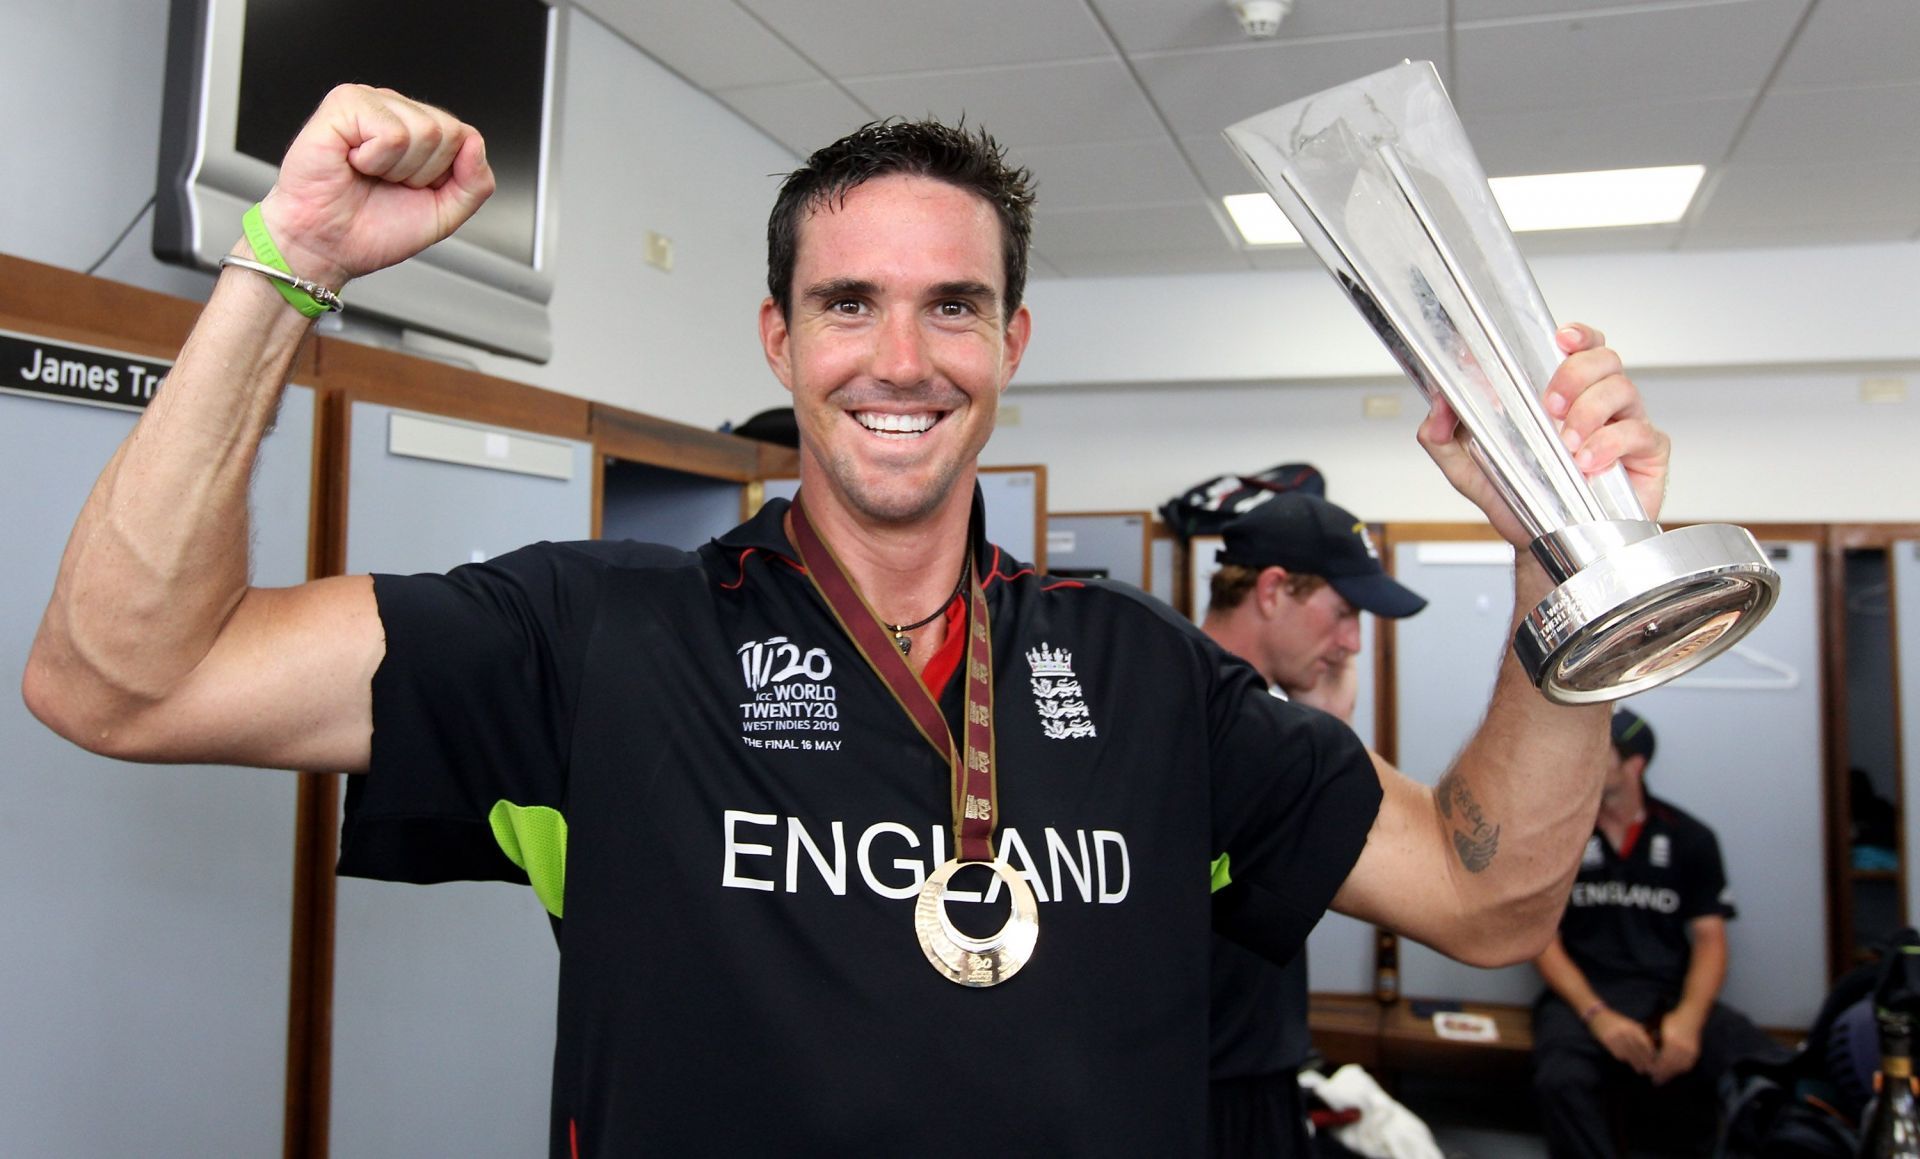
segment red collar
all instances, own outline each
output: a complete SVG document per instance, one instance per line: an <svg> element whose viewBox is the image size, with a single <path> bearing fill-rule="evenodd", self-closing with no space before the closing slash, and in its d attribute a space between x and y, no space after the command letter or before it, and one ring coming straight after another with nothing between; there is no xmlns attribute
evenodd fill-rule
<svg viewBox="0 0 1920 1159"><path fill-rule="evenodd" d="M957 594L945 610L946 635L940 648L930 658L920 674L921 682L937 700L960 665L964 653L967 600Z"/></svg>

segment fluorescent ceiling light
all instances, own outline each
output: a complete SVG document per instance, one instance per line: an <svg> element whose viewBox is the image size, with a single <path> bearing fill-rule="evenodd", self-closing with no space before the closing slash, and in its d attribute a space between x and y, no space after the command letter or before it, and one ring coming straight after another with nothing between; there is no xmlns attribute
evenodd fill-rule
<svg viewBox="0 0 1920 1159"><path fill-rule="evenodd" d="M1577 229L1672 223L1681 220L1705 174L1704 165L1690 165L1494 178L1489 183L1495 198L1511 229L1517 232ZM1248 245L1300 244L1299 236L1267 194L1227 196L1223 201Z"/></svg>
<svg viewBox="0 0 1920 1159"><path fill-rule="evenodd" d="M1226 208L1248 245L1302 245L1301 237L1270 196L1264 192L1259 193L1225 196L1223 200Z"/></svg>
<svg viewBox="0 0 1920 1159"><path fill-rule="evenodd" d="M1688 165L1498 178L1489 181L1497 202L1513 231L1559 230L1672 223L1683 217L1705 173L1704 165Z"/></svg>

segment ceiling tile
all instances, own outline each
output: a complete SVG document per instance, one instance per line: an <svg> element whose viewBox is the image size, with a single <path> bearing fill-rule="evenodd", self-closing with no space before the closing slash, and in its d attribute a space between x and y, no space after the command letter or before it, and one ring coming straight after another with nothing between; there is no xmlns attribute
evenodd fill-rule
<svg viewBox="0 0 1920 1159"><path fill-rule="evenodd" d="M1797 222L1811 226L1842 224L1889 224L1920 228L1920 162L1841 166L1821 164L1773 165L1729 164L1718 174L1702 208L1690 218L1690 224L1705 230L1777 226Z"/></svg>
<svg viewBox="0 0 1920 1159"><path fill-rule="evenodd" d="M1456 74L1447 84L1454 103L1463 111L1507 111L1626 104L1681 98L1733 96L1758 92L1788 43L1807 0L1750 0L1746 2L1633 10L1616 8L1574 16L1460 25L1455 34Z"/></svg>
<svg viewBox="0 0 1920 1159"><path fill-rule="evenodd" d="M736 88L716 92L718 98L751 123L802 158L873 118L871 113L827 81L798 84Z"/></svg>
<svg viewBox="0 0 1920 1159"><path fill-rule="evenodd" d="M1899 81L1920 82L1920 5L1911 0L1821 0L1775 79L1774 90L1808 87L1830 87Z"/></svg>
<svg viewBox="0 0 1920 1159"><path fill-rule="evenodd" d="M1548 108L1508 112L1462 112L1462 122L1485 171L1491 176L1502 176L1693 163L1714 164L1727 155L1751 102L1746 98L1711 98L1695 100L1624 105Z"/></svg>
<svg viewBox="0 0 1920 1159"><path fill-rule="evenodd" d="M874 0L740 0L805 56L833 76L851 77L1115 55L1111 43L1082 0Z"/></svg>
<svg viewBox="0 0 1920 1159"><path fill-rule="evenodd" d="M1090 0L1124 50L1133 53L1225 46L1249 42L1226 0L1186 0L1177 4L1164 0ZM1283 20L1277 40L1282 41L1397 30L1442 28L1446 22L1447 0L1301 0Z"/></svg>
<svg viewBox="0 0 1920 1159"><path fill-rule="evenodd" d="M1142 140L1163 133L1164 129L1123 64L1118 59L852 79L847 88L877 113L917 117L931 115L950 121L964 113L969 122L986 126L1002 143L1017 147Z"/></svg>
<svg viewBox="0 0 1920 1159"><path fill-rule="evenodd" d="M1209 194L1215 198L1258 191L1264 188L1259 180L1219 133L1181 136L1180 142L1187 155L1192 159Z"/></svg>
<svg viewBox="0 0 1920 1159"><path fill-rule="evenodd" d="M1034 146L1011 150L1014 159L1034 171L1041 205L1054 210L1191 201L1206 194L1179 151L1170 141L1163 138L1145 141L1059 146Z"/></svg>
<svg viewBox="0 0 1920 1159"><path fill-rule="evenodd" d="M1044 255L1031 247L1029 247L1029 281L1064 276L1063 272L1046 259Z"/></svg>
<svg viewBox="0 0 1920 1159"><path fill-rule="evenodd" d="M1205 201L1184 204L1035 213L1034 244L1044 249L1053 263L1064 265L1074 258L1092 253L1128 251L1175 251L1182 250L1225 252L1233 249L1222 226Z"/></svg>
<svg viewBox="0 0 1920 1159"><path fill-rule="evenodd" d="M744 10L731 3L716 3L711 0L579 0L579 6L676 73L707 90L737 85L781 83L820 79L820 72Z"/></svg>
<svg viewBox="0 0 1920 1159"><path fill-rule="evenodd" d="M1282 40L1251 46L1152 54L1136 57L1135 66L1147 91L1179 135L1215 134L1230 124L1315 92L1394 66L1406 58L1443 61L1446 45L1444 33L1436 31L1361 37L1297 44Z"/></svg>
<svg viewBox="0 0 1920 1159"><path fill-rule="evenodd" d="M1884 161L1920 161L1920 83L1872 88L1772 92L1763 98L1732 160L1743 163L1794 162L1830 162L1841 167L1862 158Z"/></svg>
<svg viewBox="0 0 1920 1159"><path fill-rule="evenodd" d="M1035 278L1317 267L1304 247L1244 252L1228 239L1217 197L1261 187L1218 135L1231 122L1411 58L1436 61L1488 172L1498 175L1723 159L1741 133L1731 169L1713 174L1686 226L1520 235L1528 255L1920 240L1920 0L1299 0L1274 41L1247 41L1222 0L596 0L577 0L582 9L801 156L878 114L960 116L991 128L1039 178L1041 203L1032 268ZM1450 9L1459 25L1450 43L1443 26Z"/></svg>

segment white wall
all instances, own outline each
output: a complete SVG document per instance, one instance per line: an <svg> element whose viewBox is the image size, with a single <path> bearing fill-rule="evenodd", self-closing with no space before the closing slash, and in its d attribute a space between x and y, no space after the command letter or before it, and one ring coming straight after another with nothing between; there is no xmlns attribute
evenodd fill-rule
<svg viewBox="0 0 1920 1159"><path fill-rule="evenodd" d="M1182 389L1135 387L1011 388L1004 402L1018 408L1018 425L1001 424L984 456L989 463L1048 463L1049 505L1055 510L1152 508L1193 483L1222 472L1257 470L1283 461L1310 460L1327 473L1330 497L1372 521L1475 520L1479 514L1452 491L1414 440L1425 407L1416 389L1403 380L1377 379L1324 384L1269 383L1193 385ZM1674 441L1674 470L1664 518L1670 521L1717 519L1756 521L1867 521L1920 519L1920 364L1873 369L1767 369L1634 372L1651 412ZM1905 376L1913 396L1899 404L1860 403L1859 380L1869 374ZM1363 398L1374 395L1399 397L1403 413L1389 421L1362 418Z"/></svg>
<svg viewBox="0 0 1920 1159"><path fill-rule="evenodd" d="M987 450L988 461L1048 463L1050 504L1057 510L1151 507L1207 476L1304 458L1326 471L1332 496L1371 520L1446 520L1478 518L1444 483L1412 439L1425 405L1330 279L1318 269L1283 273L1040 282L1031 293L1035 339L1007 400L1019 409L1019 425L1004 425ZM1909 450L1920 435L1920 328L1910 316L1920 277L1920 244L1536 259L1531 264L1557 316L1597 323L1627 361L1654 418L1675 440L1675 468L1666 519L1862 521L1920 519L1920 458ZM1914 396L1895 403L1861 403L1862 378L1901 378ZM1395 395L1403 412L1396 420L1365 420L1363 398Z"/></svg>
<svg viewBox="0 0 1920 1159"><path fill-rule="evenodd" d="M1920 275L1920 242L1762 250L1533 257L1531 268L1556 318L1595 323L1640 365L1678 368L1920 361L1920 331L1908 313ZM1154 278L1103 278L1036 282L1030 296L1037 323L1022 375L1028 385L1205 381L1318 380L1396 373L1383 349L1327 275L1315 270Z"/></svg>

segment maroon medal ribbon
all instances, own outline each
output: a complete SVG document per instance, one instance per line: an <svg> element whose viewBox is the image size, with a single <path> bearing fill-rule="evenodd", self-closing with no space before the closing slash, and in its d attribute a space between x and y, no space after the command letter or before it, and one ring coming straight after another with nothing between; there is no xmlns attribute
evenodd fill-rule
<svg viewBox="0 0 1920 1159"><path fill-rule="evenodd" d="M935 869L924 884L916 906L915 926L924 952L936 969L953 981L971 987L991 986L1010 978L1030 957L1037 938L1037 904L1026 878L995 860L993 839L998 815L993 724L991 634L986 600L978 569L969 566L964 745L957 743L935 697L918 678L832 550L811 524L801 495L796 495L790 509L795 545L805 572L843 630L930 746L949 765L956 857ZM1013 911L999 933L985 939L968 936L954 927L943 908L949 881L967 864L987 865L1009 889ZM972 553L974 536L970 527L967 551Z"/></svg>
<svg viewBox="0 0 1920 1159"><path fill-rule="evenodd" d="M947 721L933 695L917 677L831 549L813 527L797 494L791 507L796 546L807 575L862 656L882 680L925 740L951 768L951 801L957 857L963 861L992 861L997 809L992 718L991 641L987 607L977 569L970 569L967 654L965 747L956 744Z"/></svg>

